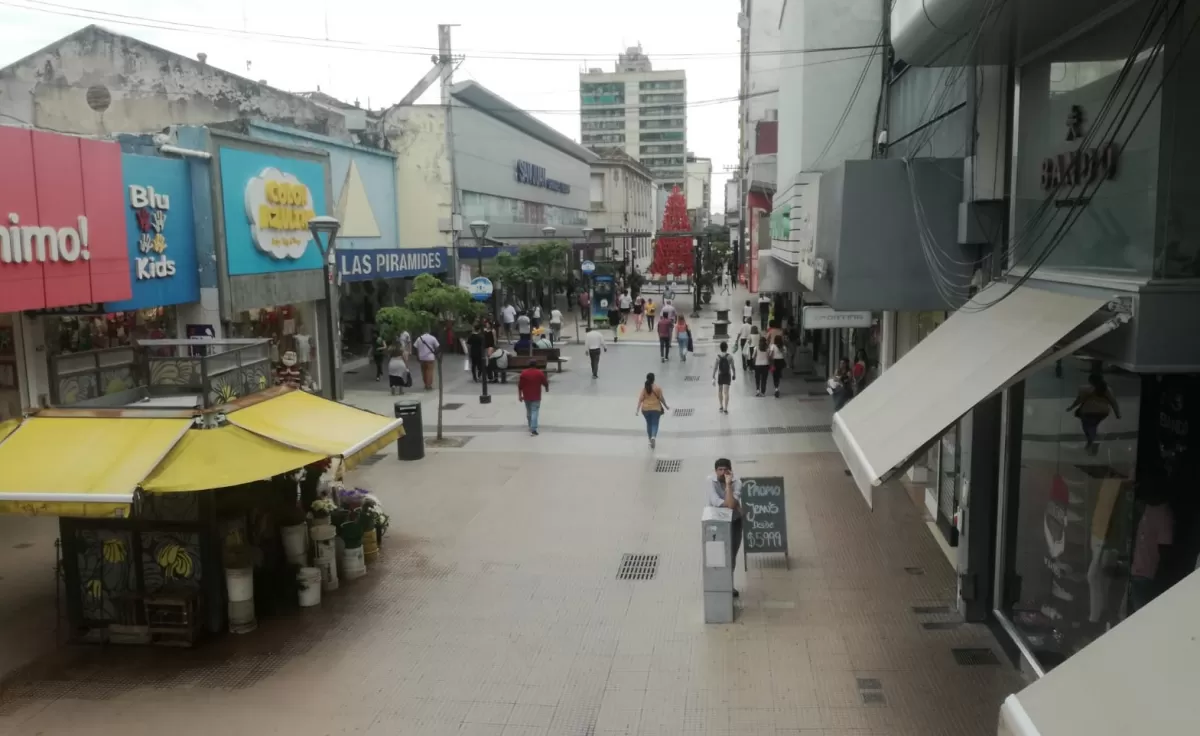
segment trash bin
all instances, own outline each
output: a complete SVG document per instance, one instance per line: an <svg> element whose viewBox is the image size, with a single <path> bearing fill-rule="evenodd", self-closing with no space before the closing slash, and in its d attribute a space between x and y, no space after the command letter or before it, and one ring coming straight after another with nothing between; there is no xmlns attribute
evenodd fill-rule
<svg viewBox="0 0 1200 736"><path fill-rule="evenodd" d="M425 455L424 446L421 401L416 399L403 399L395 402L394 407L396 418L403 419L404 434L397 442L398 458L403 461L421 460Z"/></svg>

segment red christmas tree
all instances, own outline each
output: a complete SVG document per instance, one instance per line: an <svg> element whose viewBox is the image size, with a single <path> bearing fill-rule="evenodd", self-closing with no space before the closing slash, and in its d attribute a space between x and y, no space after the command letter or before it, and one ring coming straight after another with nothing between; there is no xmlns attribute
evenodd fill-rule
<svg viewBox="0 0 1200 736"><path fill-rule="evenodd" d="M656 238L653 260L649 268L650 274L659 275L691 276L693 270L694 250L693 238L685 236L668 236ZM685 196L675 186L667 201L661 230L668 232L687 232L691 230L690 222L688 217Z"/></svg>

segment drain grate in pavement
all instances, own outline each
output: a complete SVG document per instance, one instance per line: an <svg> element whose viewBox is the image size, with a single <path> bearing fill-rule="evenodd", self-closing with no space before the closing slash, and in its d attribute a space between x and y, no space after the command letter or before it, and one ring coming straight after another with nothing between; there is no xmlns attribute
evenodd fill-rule
<svg viewBox="0 0 1200 736"><path fill-rule="evenodd" d="M947 605L920 605L916 606L912 606L911 609L914 614L920 615L943 614L950 614L952 611L951 607Z"/></svg>
<svg viewBox="0 0 1200 736"><path fill-rule="evenodd" d="M956 621L934 621L932 622L922 622L921 625L924 630L952 630L958 628L962 622Z"/></svg>
<svg viewBox="0 0 1200 736"><path fill-rule="evenodd" d="M689 375L684 377L684 382L698 382L701 380L701 376L695 375Z"/></svg>
<svg viewBox="0 0 1200 736"><path fill-rule="evenodd" d="M858 690L882 690L882 685L880 680L875 678L856 678L856 682Z"/></svg>
<svg viewBox="0 0 1200 736"><path fill-rule="evenodd" d="M465 404L462 403L448 403L443 405L443 409L447 411L459 409Z"/></svg>
<svg viewBox="0 0 1200 736"><path fill-rule="evenodd" d="M692 408L688 408L684 409L673 409L673 416L678 417L688 417L693 416L695 410Z"/></svg>
<svg viewBox="0 0 1200 736"><path fill-rule="evenodd" d="M866 705L886 705L887 702L883 692L877 691L860 691L861 702Z"/></svg>
<svg viewBox="0 0 1200 736"><path fill-rule="evenodd" d="M624 554L616 578L622 580L643 581L653 579L657 570L658 554Z"/></svg>
<svg viewBox="0 0 1200 736"><path fill-rule="evenodd" d="M911 575L917 576L924 575L925 571L923 567L913 566L904 567L905 572Z"/></svg>
<svg viewBox="0 0 1200 736"><path fill-rule="evenodd" d="M657 460L654 473L675 473L681 471L681 460Z"/></svg>
<svg viewBox="0 0 1200 736"><path fill-rule="evenodd" d="M12 549L25 549L33 547L33 543L24 542L13 545Z"/></svg>
<svg viewBox="0 0 1200 736"><path fill-rule="evenodd" d="M953 648L952 651L956 663L961 666L994 666L1000 664L999 660L990 648Z"/></svg>

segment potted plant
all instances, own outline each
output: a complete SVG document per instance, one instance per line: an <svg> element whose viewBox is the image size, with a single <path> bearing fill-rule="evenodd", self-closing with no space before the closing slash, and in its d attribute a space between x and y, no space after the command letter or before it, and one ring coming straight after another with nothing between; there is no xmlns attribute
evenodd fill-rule
<svg viewBox="0 0 1200 736"><path fill-rule="evenodd" d="M378 557L380 534L378 530L380 525L385 522L386 518L382 508L373 497L368 495L360 512L360 520L363 530L363 539L364 557L367 563L374 563Z"/></svg>
<svg viewBox="0 0 1200 736"><path fill-rule="evenodd" d="M310 512L314 526L327 525L331 523L331 514L338 509L337 504L331 499L325 496L321 496L311 503Z"/></svg>
<svg viewBox="0 0 1200 736"><path fill-rule="evenodd" d="M363 545L364 534L363 523L357 511L351 511L346 520L338 526L338 537L341 542L339 549L340 577L349 580L364 576L366 572Z"/></svg>

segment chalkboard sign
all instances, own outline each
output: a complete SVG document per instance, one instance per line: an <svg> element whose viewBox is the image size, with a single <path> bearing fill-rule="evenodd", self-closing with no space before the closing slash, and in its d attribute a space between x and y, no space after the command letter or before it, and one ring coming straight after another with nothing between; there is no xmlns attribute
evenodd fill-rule
<svg viewBox="0 0 1200 736"><path fill-rule="evenodd" d="M787 531L784 481L783 477L742 478L741 504L743 519L744 564L748 570L747 557L751 554L773 553L787 555Z"/></svg>

